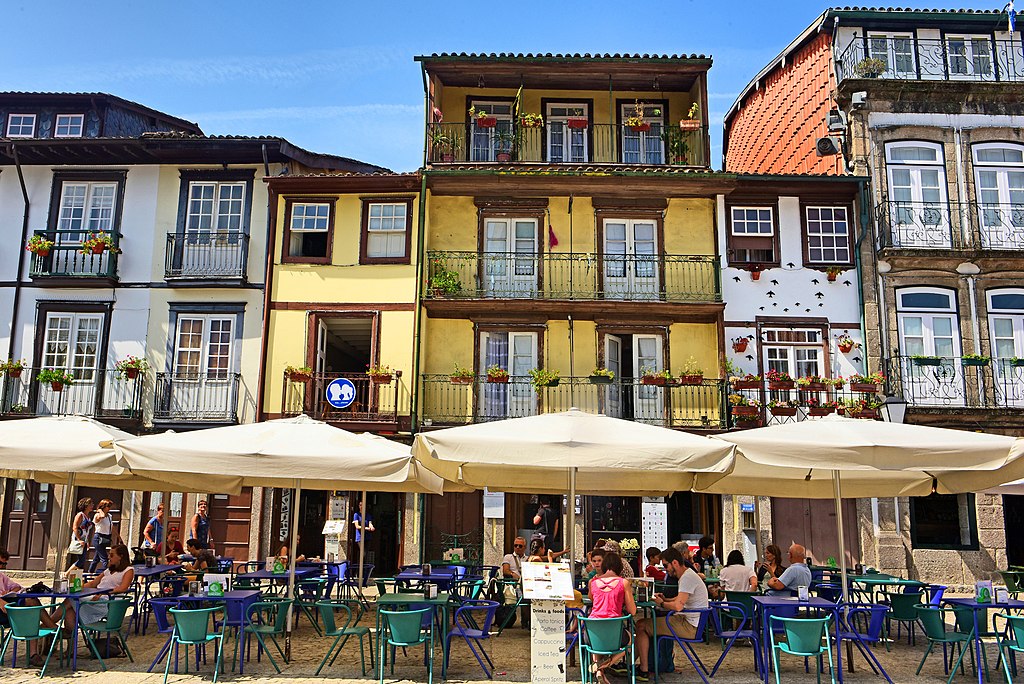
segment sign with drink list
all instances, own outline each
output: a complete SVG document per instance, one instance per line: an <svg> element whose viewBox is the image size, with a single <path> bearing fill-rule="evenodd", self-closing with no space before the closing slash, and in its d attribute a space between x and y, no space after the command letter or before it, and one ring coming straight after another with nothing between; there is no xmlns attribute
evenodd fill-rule
<svg viewBox="0 0 1024 684"><path fill-rule="evenodd" d="M557 599L563 601L574 600L574 593L572 579L569 565L560 563L538 563L524 562L522 568L523 596L528 599Z"/></svg>
<svg viewBox="0 0 1024 684"><path fill-rule="evenodd" d="M565 628L565 603L561 600L534 599L531 604L531 681L535 684L564 684L566 680L565 673L565 651L566 647ZM526 563L524 567L524 579L526 565L543 565Z"/></svg>

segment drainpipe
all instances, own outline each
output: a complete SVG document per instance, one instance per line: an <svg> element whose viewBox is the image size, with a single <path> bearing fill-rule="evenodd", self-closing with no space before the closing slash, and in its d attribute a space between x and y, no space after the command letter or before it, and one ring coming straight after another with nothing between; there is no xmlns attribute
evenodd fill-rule
<svg viewBox="0 0 1024 684"><path fill-rule="evenodd" d="M18 175L24 205L21 238L17 268L15 279L15 289L13 298L11 322L11 330L8 349L8 358L14 358L15 341L21 294L23 286L22 279L22 274L27 251L23 248L28 240L30 201L17 150L17 146L12 142L10 148Z"/></svg>
<svg viewBox="0 0 1024 684"><path fill-rule="evenodd" d="M276 242L276 193L268 187L268 191L266 251L264 281L263 313L257 393L257 408L256 413L257 421L265 421L264 401L266 392L265 388L268 377L267 373L268 349L274 257L274 253ZM269 166L267 162L267 145L263 143L263 155L266 173L265 178L269 178Z"/></svg>
<svg viewBox="0 0 1024 684"><path fill-rule="evenodd" d="M858 307L861 338L864 342L864 364L865 372L870 372L867 361L867 348L866 325L864 309L863 272L863 266L861 258L861 247L865 237L869 234L870 220L870 203L867 196L869 185L865 180L858 180L858 193L860 201L860 217L859 221L861 228L854 252L855 256L855 264L858 282ZM883 295L879 290L879 296ZM884 330L884 323L882 329Z"/></svg>
<svg viewBox="0 0 1024 684"><path fill-rule="evenodd" d="M427 172L425 168L421 176L421 182L419 202L417 238L418 242L415 289L413 370L410 414L411 412L411 430L414 435L418 430L418 391L420 387L420 346L422 319L421 285L423 282L426 257L425 240L425 204L427 185Z"/></svg>

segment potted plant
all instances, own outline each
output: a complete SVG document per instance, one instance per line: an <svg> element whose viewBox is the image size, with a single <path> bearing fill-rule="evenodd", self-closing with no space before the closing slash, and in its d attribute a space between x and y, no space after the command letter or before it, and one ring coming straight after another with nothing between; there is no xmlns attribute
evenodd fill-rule
<svg viewBox="0 0 1024 684"><path fill-rule="evenodd" d="M509 371L496 364L495 363L494 365L489 366L486 370L487 383L509 383Z"/></svg>
<svg viewBox="0 0 1024 684"><path fill-rule="evenodd" d="M497 123L497 118L489 116L485 110L476 110L475 106L471 106L468 111L471 118L475 119L475 125L479 128L494 128Z"/></svg>
<svg viewBox="0 0 1024 684"><path fill-rule="evenodd" d="M439 126L436 124L431 133L430 140L433 151L435 161L441 161L446 163L450 163L455 161L456 154L460 147L460 138L452 134L448 134Z"/></svg>
<svg viewBox="0 0 1024 684"><path fill-rule="evenodd" d="M753 336L743 336L741 337L733 338L731 342L733 351L737 353L742 353L746 351L749 343Z"/></svg>
<svg viewBox="0 0 1024 684"><path fill-rule="evenodd" d="M442 297L451 296L460 292L462 288L460 276L458 272L454 270L446 268L440 261L435 260L429 282L430 287L434 297Z"/></svg>
<svg viewBox="0 0 1024 684"><path fill-rule="evenodd" d="M679 380L681 385L688 386L699 385L703 384L704 376L703 370L694 357L690 356L684 365Z"/></svg>
<svg viewBox="0 0 1024 684"><path fill-rule="evenodd" d="M826 385L836 391L843 390L846 382L842 375L834 378L825 378L824 381Z"/></svg>
<svg viewBox="0 0 1024 684"><path fill-rule="evenodd" d="M844 404L845 411L848 416L852 418L875 419L879 418L879 412L882 402L874 396L857 399L847 400Z"/></svg>
<svg viewBox="0 0 1024 684"><path fill-rule="evenodd" d="M795 383L792 377L788 373L775 369L771 369L766 373L765 377L768 382L768 386L770 390L788 390L793 389Z"/></svg>
<svg viewBox="0 0 1024 684"><path fill-rule="evenodd" d="M560 371L540 368L534 368L529 371L535 390L539 390L546 387L554 387L558 386L560 379Z"/></svg>
<svg viewBox="0 0 1024 684"><path fill-rule="evenodd" d="M876 78L887 71L887 63L881 59L877 58L868 57L857 63L854 68L854 73L861 78Z"/></svg>
<svg viewBox="0 0 1024 684"><path fill-rule="evenodd" d="M79 253L86 255L92 254L99 255L108 250L115 254L120 251L114 245L113 239L109 234L102 232L92 233L89 238L83 241L79 250Z"/></svg>
<svg viewBox="0 0 1024 684"><path fill-rule="evenodd" d="M645 120L644 103L636 101L633 114L627 117L624 121L624 125L631 130L638 132L646 132L651 130L651 123ZM654 109L652 113L656 116L660 116L662 112L658 109Z"/></svg>
<svg viewBox="0 0 1024 684"><path fill-rule="evenodd" d="M48 256L55 243L51 240L47 239L44 235L35 234L27 241L26 250L40 257L44 257Z"/></svg>
<svg viewBox="0 0 1024 684"><path fill-rule="evenodd" d="M523 128L539 128L543 127L544 123L542 115L538 113L526 113L520 115L520 123Z"/></svg>
<svg viewBox="0 0 1024 684"><path fill-rule="evenodd" d="M300 383L309 382L312 378L312 369L307 366L296 367L289 364L285 368L285 374L291 382Z"/></svg>
<svg viewBox="0 0 1024 684"><path fill-rule="evenodd" d="M668 380L672 377L670 372L666 370L659 371L653 368L645 367L641 369L641 383L645 385L665 386Z"/></svg>
<svg viewBox="0 0 1024 684"><path fill-rule="evenodd" d="M760 276L764 269L762 265L752 265L746 268L750 275L751 281L759 281Z"/></svg>
<svg viewBox="0 0 1024 684"><path fill-rule="evenodd" d="M1014 356L1009 358L1008 362L1011 367L1024 367L1024 358Z"/></svg>
<svg viewBox="0 0 1024 684"><path fill-rule="evenodd" d="M734 390L739 390L758 389L761 387L762 379L759 375L749 374L749 373L742 377L731 377L730 382Z"/></svg>
<svg viewBox="0 0 1024 684"><path fill-rule="evenodd" d="M791 417L796 415L797 410L799 403L794 400L771 400L767 405L773 416L780 417Z"/></svg>
<svg viewBox="0 0 1024 684"><path fill-rule="evenodd" d="M0 364L0 372L13 379L20 377L25 366L25 360L20 360L8 359L8 361Z"/></svg>
<svg viewBox="0 0 1024 684"><path fill-rule="evenodd" d="M961 357L962 366L967 367L981 367L989 365L991 359L990 357L976 354L966 354Z"/></svg>
<svg viewBox="0 0 1024 684"><path fill-rule="evenodd" d="M701 126L700 113L700 103L694 102L691 106L688 112L687 117L679 120L679 129L686 131L698 130Z"/></svg>
<svg viewBox="0 0 1024 684"><path fill-rule="evenodd" d="M913 355L910 357L915 366L939 366L942 362L942 357L923 355Z"/></svg>
<svg viewBox="0 0 1024 684"><path fill-rule="evenodd" d="M70 386L73 382L74 378L70 372L59 369L44 369L39 372L37 379L42 383L49 383L53 392L61 392L65 386Z"/></svg>
<svg viewBox="0 0 1024 684"><path fill-rule="evenodd" d="M392 369L386 364L367 365L367 374L371 382L375 384L388 384L392 381L394 373Z"/></svg>
<svg viewBox="0 0 1024 684"><path fill-rule="evenodd" d="M740 394L730 394L729 399L732 415L737 416L743 416L754 417L759 416L760 412L759 408L759 404L756 400L750 399Z"/></svg>
<svg viewBox="0 0 1024 684"><path fill-rule="evenodd" d="M837 338L837 344L840 351L845 354L851 352L855 345L855 342L849 334L844 333Z"/></svg>
<svg viewBox="0 0 1024 684"><path fill-rule="evenodd" d="M514 133L510 130L501 130L494 133L495 158L497 162L510 162L512 158L513 149L516 138Z"/></svg>
<svg viewBox="0 0 1024 684"><path fill-rule="evenodd" d="M591 384L612 384L615 375L614 372L602 367L596 367L591 373L588 379Z"/></svg>
<svg viewBox="0 0 1024 684"><path fill-rule="evenodd" d="M450 382L453 384L472 384L475 378L475 374L472 369L463 368L456 362L454 371L450 375Z"/></svg>
<svg viewBox="0 0 1024 684"><path fill-rule="evenodd" d="M665 143L667 154L672 163L678 165L684 165L688 164L688 159L689 145L683 133L679 130L672 129L668 129L663 132L661 137Z"/></svg>
<svg viewBox="0 0 1024 684"><path fill-rule="evenodd" d="M810 398L804 402L804 406L807 408L808 416L815 417L820 417L828 415L835 412L839 405L837 401L821 401L816 398Z"/></svg>
<svg viewBox="0 0 1024 684"><path fill-rule="evenodd" d="M567 127L571 129L585 129L589 127L589 119L585 117L582 109L574 109L572 113L566 121Z"/></svg>
<svg viewBox="0 0 1024 684"><path fill-rule="evenodd" d="M849 377L850 389L855 392L870 393L875 393L879 390L879 386L884 382L884 374L880 372L865 375L859 374L855 374Z"/></svg>
<svg viewBox="0 0 1024 684"><path fill-rule="evenodd" d="M149 369L149 365L146 359L130 355L115 364L115 369L120 377L126 378L129 380L134 380L138 378L140 374L145 374Z"/></svg>
<svg viewBox="0 0 1024 684"><path fill-rule="evenodd" d="M826 383L825 379L818 375L799 377L796 382L801 391L813 392L824 391L826 388Z"/></svg>
<svg viewBox="0 0 1024 684"><path fill-rule="evenodd" d="M20 414L25 413L29 410L26 405L21 403L15 403L11 408L11 413Z"/></svg>
<svg viewBox="0 0 1024 684"><path fill-rule="evenodd" d="M833 266L825 269L825 273L827 277L827 282L836 282L838 276L842 273L848 269L841 267Z"/></svg>

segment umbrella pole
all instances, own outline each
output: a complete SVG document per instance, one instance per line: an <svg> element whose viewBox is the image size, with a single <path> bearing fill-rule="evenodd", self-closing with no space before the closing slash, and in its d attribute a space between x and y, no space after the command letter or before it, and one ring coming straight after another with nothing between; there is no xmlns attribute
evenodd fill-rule
<svg viewBox="0 0 1024 684"><path fill-rule="evenodd" d="M361 494L362 510L360 523L363 528L360 535L359 548L358 581L357 595L362 595L363 584L364 580L365 548L366 531L368 517L367 504L367 493L364 489Z"/></svg>
<svg viewBox="0 0 1024 684"><path fill-rule="evenodd" d="M285 660L289 662L291 655L291 637L296 617L294 610L293 602L295 595L295 576L298 528L298 520L300 512L301 492L301 480L296 480L295 493L293 504L290 539L288 576L287 585L287 595L289 606L285 644Z"/></svg>
<svg viewBox="0 0 1024 684"><path fill-rule="evenodd" d="M67 521L67 516L70 511L72 493L75 477L75 473L68 473L68 477L65 490L62 497L62 505L61 516L58 525L58 534L56 544L56 554L53 581L55 585L62 570L62 560L61 555L62 541L66 537L70 540L70 536L65 533L70 530L65 528Z"/></svg>
<svg viewBox="0 0 1024 684"><path fill-rule="evenodd" d="M842 597L844 603L849 603L847 567L845 552L844 528L842 504L841 478L838 470L832 470L833 479L838 537L842 587Z"/></svg>
<svg viewBox="0 0 1024 684"><path fill-rule="evenodd" d="M569 477L568 526L569 530L565 537L569 545L570 574L575 583L575 538L576 534L575 521L575 507L576 485L577 468L571 468L569 472Z"/></svg>

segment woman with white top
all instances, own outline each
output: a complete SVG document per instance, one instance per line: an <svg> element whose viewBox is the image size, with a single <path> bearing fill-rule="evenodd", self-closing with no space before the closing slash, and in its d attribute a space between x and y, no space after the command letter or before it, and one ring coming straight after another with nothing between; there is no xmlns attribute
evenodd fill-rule
<svg viewBox="0 0 1024 684"><path fill-rule="evenodd" d="M102 499L98 505L93 520L95 528L93 539L93 544L95 551L89 570L92 573L106 569L109 563L108 556L108 550L111 545L112 537L112 519L110 512L113 502L108 499Z"/></svg>
<svg viewBox="0 0 1024 684"><path fill-rule="evenodd" d="M721 588L727 591L752 592L757 590L757 577L751 568L745 565L742 553L738 550L732 550L727 558L727 564L720 572L719 577Z"/></svg>
<svg viewBox="0 0 1024 684"><path fill-rule="evenodd" d="M129 549L123 543L109 548L109 565L102 573L85 584L83 588L96 588L109 591L113 594L121 594L130 591L134 578L134 570L130 563ZM107 617L108 608L105 596L98 595L81 600L79 620L83 624L99 622ZM55 622L64 616L64 634L69 637L75 623L75 615L74 604L67 598L61 606L50 616Z"/></svg>

